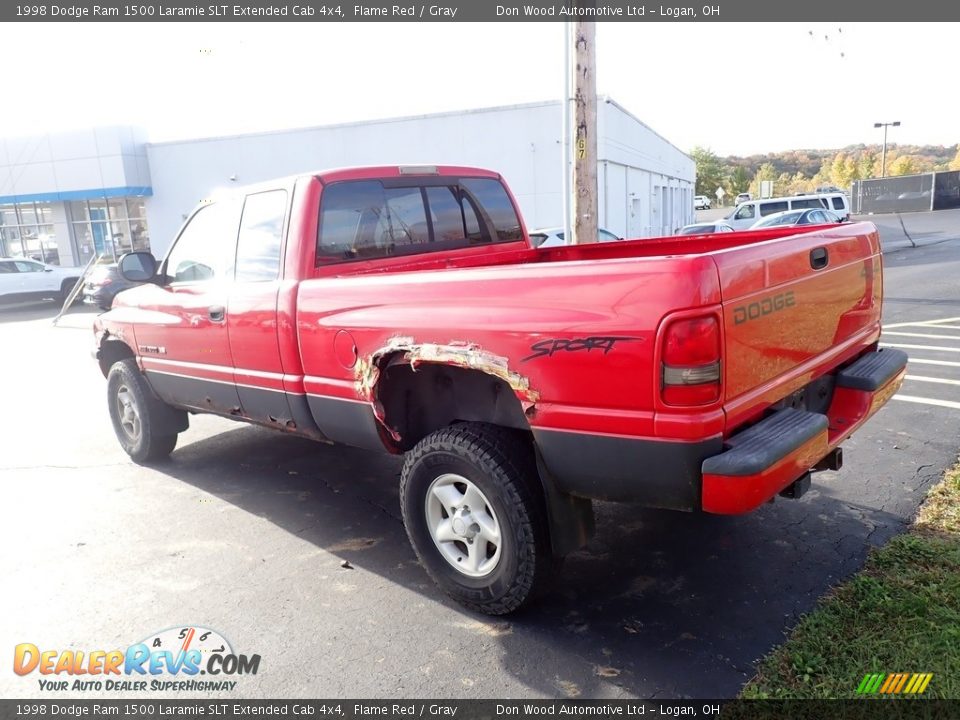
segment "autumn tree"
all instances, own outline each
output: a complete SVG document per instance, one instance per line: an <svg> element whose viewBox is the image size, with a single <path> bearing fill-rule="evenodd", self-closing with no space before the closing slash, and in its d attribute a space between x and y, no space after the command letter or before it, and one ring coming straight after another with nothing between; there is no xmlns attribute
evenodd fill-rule
<svg viewBox="0 0 960 720"><path fill-rule="evenodd" d="M917 174L920 170L916 161L913 156L907 155L901 155L888 164L888 170L887 174L890 176L897 176Z"/></svg>
<svg viewBox="0 0 960 720"><path fill-rule="evenodd" d="M860 156L858 160L858 179L869 179L877 176L876 167L878 163L878 158L875 152L866 149Z"/></svg>
<svg viewBox="0 0 960 720"><path fill-rule="evenodd" d="M960 170L960 144L958 144L957 152L955 156L948 166L948 169L952 171L955 170Z"/></svg>

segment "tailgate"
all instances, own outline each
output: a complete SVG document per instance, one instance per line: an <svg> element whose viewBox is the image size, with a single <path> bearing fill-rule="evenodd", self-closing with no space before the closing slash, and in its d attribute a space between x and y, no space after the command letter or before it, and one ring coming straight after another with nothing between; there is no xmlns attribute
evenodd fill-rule
<svg viewBox="0 0 960 720"><path fill-rule="evenodd" d="M766 408L852 358L878 339L882 292L882 280L879 238L872 222L834 226L714 253L721 283L724 331L724 400L728 431L754 418Z"/></svg>

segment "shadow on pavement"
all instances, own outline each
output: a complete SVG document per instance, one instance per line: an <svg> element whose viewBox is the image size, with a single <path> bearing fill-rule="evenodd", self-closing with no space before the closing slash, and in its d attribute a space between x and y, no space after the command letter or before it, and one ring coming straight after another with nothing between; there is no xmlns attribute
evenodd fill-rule
<svg viewBox="0 0 960 720"><path fill-rule="evenodd" d="M41 320L53 320L61 310L61 303L52 301L38 301L40 302L23 303L8 305L0 305L0 324L11 323L29 322ZM99 310L91 306L81 305L74 305L64 313L63 319L67 319L73 316L90 316L98 314Z"/></svg>
<svg viewBox="0 0 960 720"><path fill-rule="evenodd" d="M500 647L502 667L527 686L551 696L609 697L618 693L644 697L726 697L735 694L752 672L752 663L782 639L782 633L831 586L860 567L868 548L903 528L903 518L832 498L830 492L831 477L800 501L779 500L746 517L727 517L648 510L607 503L597 503L598 533L588 547L568 557L552 591L540 603L513 617L487 619L462 610L470 622L483 622ZM437 590L415 560L400 519L398 496L399 458L347 448L334 447L247 426L183 446L158 470L252 513L341 558L454 609L459 608Z"/></svg>

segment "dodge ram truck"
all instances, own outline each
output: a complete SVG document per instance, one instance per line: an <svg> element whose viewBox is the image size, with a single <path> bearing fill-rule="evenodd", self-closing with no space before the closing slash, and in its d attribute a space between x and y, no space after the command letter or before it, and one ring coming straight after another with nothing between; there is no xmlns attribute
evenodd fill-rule
<svg viewBox="0 0 960 720"><path fill-rule="evenodd" d="M841 467L841 444L897 391L905 374L906 354L879 347L883 268L877 230L869 223L778 228L704 236L667 237L538 249L531 246L515 200L499 174L467 167L395 166L324 171L245 188L202 204L188 217L162 262L144 252L127 253L119 263L126 279L144 283L120 294L95 323L96 356L107 383L109 414L122 449L137 463L157 462L172 452L192 413L212 413L316 440L405 455L399 491L405 528L421 563L440 588L467 607L493 615L514 611L537 597L562 557L587 541L593 531L593 499L684 511L739 515L781 496L798 497L809 487L811 471Z"/></svg>

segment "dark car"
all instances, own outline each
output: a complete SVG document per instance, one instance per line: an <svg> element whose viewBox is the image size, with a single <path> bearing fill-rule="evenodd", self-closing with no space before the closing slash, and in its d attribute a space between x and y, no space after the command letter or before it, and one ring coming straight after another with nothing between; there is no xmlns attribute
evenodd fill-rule
<svg viewBox="0 0 960 720"><path fill-rule="evenodd" d="M82 295L84 304L95 305L104 310L110 310L114 297L120 292L140 284L124 279L120 274L116 263L94 266L85 280Z"/></svg>

